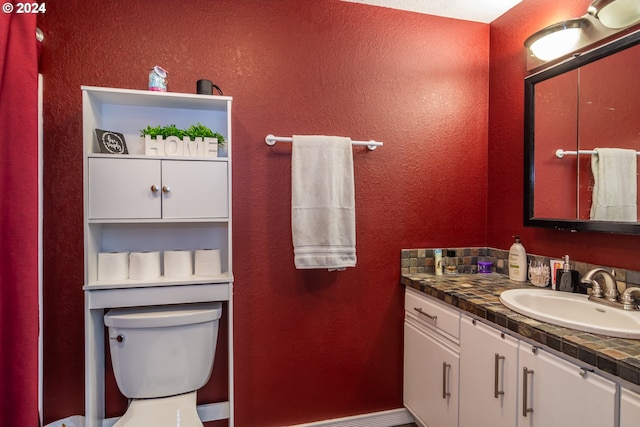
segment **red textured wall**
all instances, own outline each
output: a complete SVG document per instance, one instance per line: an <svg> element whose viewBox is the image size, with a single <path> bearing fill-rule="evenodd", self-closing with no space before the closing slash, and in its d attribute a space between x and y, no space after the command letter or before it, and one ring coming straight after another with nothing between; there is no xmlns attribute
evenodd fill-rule
<svg viewBox="0 0 640 427"><path fill-rule="evenodd" d="M81 85L146 88L148 67L159 64L170 71L169 90L194 93L196 79L210 78L233 98L233 224L234 228L236 417L238 427L286 425L402 407L402 289L399 285L400 253L401 248L485 244L487 201L487 153L489 26L332 0L190 0L176 10L175 1L81 0L50 0L39 24L46 34L41 68L45 76L45 219L44 423L83 412L82 172ZM295 133L346 135L356 139L376 139L386 144L374 152L354 147L358 266L345 272L301 271L294 270L290 228L290 145L265 146L265 134L288 135ZM124 403L112 385L108 391L111 411L117 412ZM508 215L507 222L521 224L520 215ZM202 394L215 394L213 383Z"/></svg>
<svg viewBox="0 0 640 427"><path fill-rule="evenodd" d="M527 252L556 257L569 254L572 259L604 265L640 270L640 263L637 249L640 244L640 236L613 235L600 233L574 233L549 229L523 227L523 184L524 98L524 78L527 74L524 41L530 34L553 23L584 15L592 0L570 0L559 2L555 0L526 0L491 24L489 136L488 143L489 166L488 171L488 210L487 245L500 248L509 248L512 234L521 234Z"/></svg>

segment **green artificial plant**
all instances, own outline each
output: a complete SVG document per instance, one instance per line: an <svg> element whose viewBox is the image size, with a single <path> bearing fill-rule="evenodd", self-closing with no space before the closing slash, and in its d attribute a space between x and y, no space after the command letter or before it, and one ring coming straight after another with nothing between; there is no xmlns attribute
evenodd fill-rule
<svg viewBox="0 0 640 427"><path fill-rule="evenodd" d="M164 138L171 136L175 136L182 139L185 136L194 139L198 137L203 138L208 137L218 139L218 146L224 146L225 142L226 142L224 136L217 132L214 132L209 128L198 122L197 124L193 125L186 129L179 129L173 124L166 126L158 126L154 127L148 126L144 129L140 129L140 135L143 136L148 135L153 138L160 136Z"/></svg>

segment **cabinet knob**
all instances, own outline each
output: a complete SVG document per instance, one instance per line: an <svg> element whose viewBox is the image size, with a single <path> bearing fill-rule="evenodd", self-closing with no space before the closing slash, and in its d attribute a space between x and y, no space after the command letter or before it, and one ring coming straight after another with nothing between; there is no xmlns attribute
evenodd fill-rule
<svg viewBox="0 0 640 427"><path fill-rule="evenodd" d="M155 184L150 187L150 188L153 193L157 193L159 191L159 187Z"/></svg>
<svg viewBox="0 0 640 427"><path fill-rule="evenodd" d="M162 187L163 194L164 193L169 193L171 192L171 188L170 187L165 185L165 186Z"/></svg>

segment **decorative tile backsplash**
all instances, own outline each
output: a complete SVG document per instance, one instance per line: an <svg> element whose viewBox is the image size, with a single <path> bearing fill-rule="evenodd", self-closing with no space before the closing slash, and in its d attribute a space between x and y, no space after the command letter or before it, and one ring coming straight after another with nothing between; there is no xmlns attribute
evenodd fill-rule
<svg viewBox="0 0 640 427"><path fill-rule="evenodd" d="M492 263L492 272L508 275L508 250L482 247L468 247L466 248L441 248L444 256L450 250L455 251L455 260L458 267L458 272L464 274L477 273L477 261L488 261ZM424 249L402 249L401 254L401 274L434 273L434 247ZM640 286L640 272L613 267L609 267L570 260L571 268L579 272L580 277L593 268L602 267L615 270L619 291L622 292L626 287L635 286ZM541 261L548 266L551 259L557 259L538 255L527 254L528 261L532 260Z"/></svg>

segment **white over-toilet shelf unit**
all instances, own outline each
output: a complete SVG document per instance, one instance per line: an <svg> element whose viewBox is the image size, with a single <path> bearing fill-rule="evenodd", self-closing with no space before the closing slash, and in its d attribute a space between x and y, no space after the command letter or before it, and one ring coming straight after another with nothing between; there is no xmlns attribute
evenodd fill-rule
<svg viewBox="0 0 640 427"><path fill-rule="evenodd" d="M120 89L82 86L84 163L84 272L85 315L85 414L87 427L108 427L117 419L105 419L105 350L104 312L109 308L223 301L223 314L228 320L229 380L228 401L198 405L198 411L203 422L227 418L233 427L233 301L231 194L231 97ZM167 251L177 249L194 251L200 249L220 249L222 274L212 277L189 277L180 279L161 277L145 281L125 279L111 282L98 280L98 253L106 252ZM149 126L174 124L179 128L186 128L198 122L223 135L227 143L216 157L186 157L146 156L140 130ZM129 154L102 154L95 134L95 129L123 133ZM168 191L160 191L164 186Z"/></svg>

